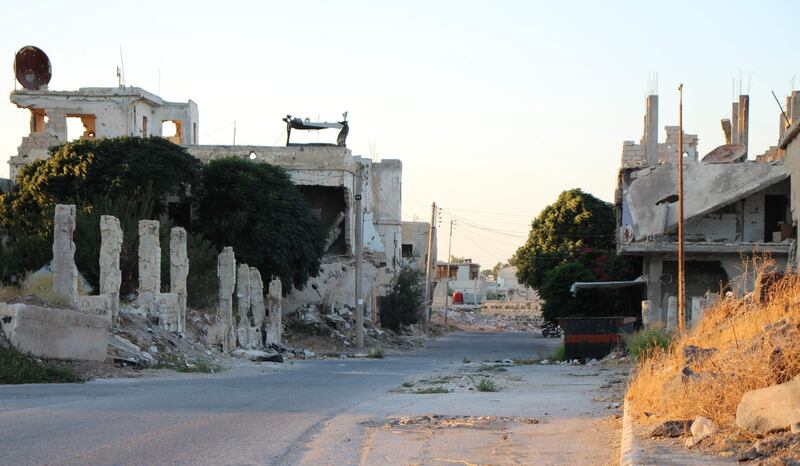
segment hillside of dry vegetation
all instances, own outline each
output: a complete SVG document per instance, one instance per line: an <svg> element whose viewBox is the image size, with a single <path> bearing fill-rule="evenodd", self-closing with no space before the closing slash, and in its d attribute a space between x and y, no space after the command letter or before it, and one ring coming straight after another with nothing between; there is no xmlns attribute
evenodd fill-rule
<svg viewBox="0 0 800 466"><path fill-rule="evenodd" d="M627 397L636 420L643 424L654 424L669 420L693 419L697 416L705 416L718 424L722 435L733 434L740 437L746 434L736 429L736 410L744 394L750 391L789 381L800 374L800 277L796 275L781 275L768 271L773 266L769 260L760 261L756 289L740 298L733 295L721 296L712 308L708 309L699 325L682 335L676 335L667 350L655 349L641 359L629 386Z"/></svg>

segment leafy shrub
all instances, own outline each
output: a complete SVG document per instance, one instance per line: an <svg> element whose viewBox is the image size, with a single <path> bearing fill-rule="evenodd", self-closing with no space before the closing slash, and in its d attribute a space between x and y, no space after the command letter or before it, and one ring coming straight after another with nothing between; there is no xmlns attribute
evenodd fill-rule
<svg viewBox="0 0 800 466"><path fill-rule="evenodd" d="M368 355L369 358L376 359L382 359L385 357L385 353L383 349L384 348L377 347L373 348L370 348Z"/></svg>
<svg viewBox="0 0 800 466"><path fill-rule="evenodd" d="M650 356L656 349L665 350L668 348L672 340L672 335L662 327L655 326L648 329L642 330L626 337L625 342L629 352L636 360L641 360Z"/></svg>

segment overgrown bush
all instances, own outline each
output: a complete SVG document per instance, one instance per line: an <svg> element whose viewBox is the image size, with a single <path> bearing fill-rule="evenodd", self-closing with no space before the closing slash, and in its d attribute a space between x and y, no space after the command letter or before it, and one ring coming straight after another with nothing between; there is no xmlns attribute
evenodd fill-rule
<svg viewBox="0 0 800 466"><path fill-rule="evenodd" d="M662 326L655 326L648 329L645 329L625 337L625 343L630 354L637 360L641 360L651 355L657 350L666 350L669 346L673 336L665 330Z"/></svg>
<svg viewBox="0 0 800 466"><path fill-rule="evenodd" d="M424 285L421 272L409 267L403 267L391 283L391 292L380 300L380 318L382 327L397 329L402 325L410 325L420 321L424 302Z"/></svg>

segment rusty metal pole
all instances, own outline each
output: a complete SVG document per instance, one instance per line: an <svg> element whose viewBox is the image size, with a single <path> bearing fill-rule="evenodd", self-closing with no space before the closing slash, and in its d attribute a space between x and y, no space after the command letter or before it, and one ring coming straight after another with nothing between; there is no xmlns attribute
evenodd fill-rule
<svg viewBox="0 0 800 466"><path fill-rule="evenodd" d="M448 253L447 274L445 284L445 299L444 316L446 325L448 321L449 291L449 287L451 264L451 257L452 259L451 250L452 243L453 225L454 221L452 219L450 222L450 229L448 245Z"/></svg>
<svg viewBox="0 0 800 466"><path fill-rule="evenodd" d="M685 274L684 251L684 198L683 175L683 141L682 118L682 94L683 86L681 82L678 88L679 94L679 122L678 145L678 169L679 191L678 249L678 329L681 334L685 329Z"/></svg>

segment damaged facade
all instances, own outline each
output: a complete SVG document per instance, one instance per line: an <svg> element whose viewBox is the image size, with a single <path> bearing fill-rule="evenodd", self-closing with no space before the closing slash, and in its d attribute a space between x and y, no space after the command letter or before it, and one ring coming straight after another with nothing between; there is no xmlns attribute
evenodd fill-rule
<svg viewBox="0 0 800 466"><path fill-rule="evenodd" d="M15 179L21 167L32 161L49 157L49 148L76 139L93 139L106 137L110 138L124 136L162 136L177 144L194 144L198 142L199 117L197 105L191 100L185 103L168 102L138 87L118 87L114 88L82 88L76 91L29 90L25 89L12 91L10 101L19 107L30 111L30 134L24 137L16 155L12 155L9 161L11 180ZM81 134L68 134L68 119L79 121L82 128Z"/></svg>
<svg viewBox="0 0 800 466"><path fill-rule="evenodd" d="M791 190L788 172L780 157L758 156L757 161L747 160L749 105L749 96L742 96L732 106L732 117L721 120L727 143L698 161L697 136L684 134L684 220L686 291L685 307L693 322L721 290L748 291L753 287L753 271L743 268L743 261L754 254L769 253L780 268L785 268L794 244L789 199ZM671 327L677 324L678 182L677 162L678 158L677 127L667 126L667 142L658 143L658 96L647 97L644 134L639 144L629 141L624 142L616 196L618 232L617 247L620 254L642 257L646 291L642 306L644 323L660 321Z"/></svg>

